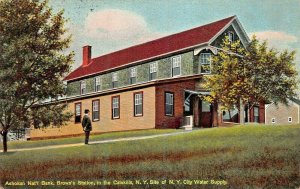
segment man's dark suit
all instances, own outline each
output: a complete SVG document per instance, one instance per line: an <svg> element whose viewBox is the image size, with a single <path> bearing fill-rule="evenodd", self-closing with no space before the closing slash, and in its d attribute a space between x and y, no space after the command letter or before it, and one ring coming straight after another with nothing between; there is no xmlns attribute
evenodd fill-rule
<svg viewBox="0 0 300 189"><path fill-rule="evenodd" d="M89 139L90 131L92 131L92 126L91 121L88 115L84 115L82 122L82 126L85 133L85 144L88 144Z"/></svg>

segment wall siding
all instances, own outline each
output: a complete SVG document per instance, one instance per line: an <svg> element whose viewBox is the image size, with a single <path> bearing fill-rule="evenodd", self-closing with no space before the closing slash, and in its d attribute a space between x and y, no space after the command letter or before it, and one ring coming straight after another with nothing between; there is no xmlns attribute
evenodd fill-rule
<svg viewBox="0 0 300 189"><path fill-rule="evenodd" d="M92 110L92 100L100 100L100 120L98 121L92 122L93 131L90 133L100 133L116 131L136 130L145 129L153 129L155 126L155 86L129 91L107 95L86 99L69 102L67 110L75 114L75 103L82 102L82 110L81 114L84 115L84 110L87 109ZM46 138L53 138L61 136L74 136L83 134L81 123L75 124L75 120L74 115L71 120L67 124L67 126L63 126L59 128L35 129L31 131L31 139ZM136 92L143 92L143 116L137 117L134 116L134 109L133 94ZM111 97L116 95L120 95L120 119L112 119L111 104ZM92 115L90 114L92 120Z"/></svg>
<svg viewBox="0 0 300 189"><path fill-rule="evenodd" d="M266 109L266 121L265 119L266 124L283 124L285 125L290 124L298 124L299 122L298 108L299 108L297 104L293 103L290 103L289 106L282 104L281 103L277 106L274 104L269 105ZM292 122L288 122L288 117L292 117ZM275 118L275 123L272 123L270 119Z"/></svg>
<svg viewBox="0 0 300 189"><path fill-rule="evenodd" d="M86 83L86 93L90 93L95 91L95 81L94 77L89 78L85 79Z"/></svg>
<svg viewBox="0 0 300 189"><path fill-rule="evenodd" d="M181 125L183 117L184 89L187 89L194 90L195 86L195 82L194 80L190 80L188 81L178 81L173 83L169 83L158 85L156 87L156 108L155 106L156 114L156 128L179 128ZM174 116L166 116L165 113L165 92L170 92L174 93Z"/></svg>
<svg viewBox="0 0 300 189"><path fill-rule="evenodd" d="M145 64L138 65L137 68L137 83L145 82L149 81L149 63L145 63Z"/></svg>
<svg viewBox="0 0 300 189"><path fill-rule="evenodd" d="M73 96L80 95L80 81L76 81L74 82L68 83L67 86L67 96Z"/></svg>
<svg viewBox="0 0 300 189"><path fill-rule="evenodd" d="M158 61L158 68L157 77L158 79L169 78L171 77L171 58L165 58Z"/></svg>
<svg viewBox="0 0 300 189"><path fill-rule="evenodd" d="M109 73L102 75L102 79L101 77L102 81L102 90L110 89L112 86L112 74L110 73Z"/></svg>
<svg viewBox="0 0 300 189"><path fill-rule="evenodd" d="M182 69L181 67L182 71L182 75L192 75L193 73L193 66L194 68L193 59L193 51L189 52L188 52L181 55L181 63Z"/></svg>

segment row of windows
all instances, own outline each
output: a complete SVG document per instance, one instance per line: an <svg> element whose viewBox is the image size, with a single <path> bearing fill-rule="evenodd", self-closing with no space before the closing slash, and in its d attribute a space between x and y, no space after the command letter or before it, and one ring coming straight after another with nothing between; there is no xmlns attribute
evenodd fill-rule
<svg viewBox="0 0 300 189"><path fill-rule="evenodd" d="M210 73L211 68L211 53L201 53L200 56L200 73ZM180 55L172 58L172 77L176 77L181 75L181 57ZM157 61L149 64L149 80L153 80L157 79L158 65ZM137 80L137 71L138 71L136 67L132 67L131 69L130 67L130 78L129 80L130 84L135 84ZM112 73L112 88L117 88L118 86L118 74L119 73L116 72ZM101 80L100 76L99 76L95 78L95 91L100 91L101 89ZM80 94L86 94L86 84L85 80L84 80L80 82Z"/></svg>
<svg viewBox="0 0 300 189"><path fill-rule="evenodd" d="M134 117L143 116L143 92L137 92L133 94L134 106ZM165 96L165 115L169 116L173 116L174 112L174 94L166 91ZM119 119L120 117L120 96L113 96L111 99L111 111L112 119ZM100 100L93 100L92 103L92 120L95 121L99 121L100 119ZM80 103L75 103L75 123L80 123L81 121L82 104L79 102Z"/></svg>

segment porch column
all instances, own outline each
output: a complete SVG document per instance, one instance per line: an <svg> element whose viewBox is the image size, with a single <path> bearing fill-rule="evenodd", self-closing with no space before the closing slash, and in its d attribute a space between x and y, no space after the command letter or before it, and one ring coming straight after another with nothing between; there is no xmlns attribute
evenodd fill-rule
<svg viewBox="0 0 300 189"><path fill-rule="evenodd" d="M199 114L200 116L199 112L200 114L199 107L199 102L200 100L198 96L196 96L194 97L193 112L194 126L197 127L201 126L200 125Z"/></svg>
<svg viewBox="0 0 300 189"><path fill-rule="evenodd" d="M213 103L213 108L212 112L213 116L213 120L212 123L213 127L218 126L219 126L219 122L218 117L219 116L218 113L218 103L216 102Z"/></svg>

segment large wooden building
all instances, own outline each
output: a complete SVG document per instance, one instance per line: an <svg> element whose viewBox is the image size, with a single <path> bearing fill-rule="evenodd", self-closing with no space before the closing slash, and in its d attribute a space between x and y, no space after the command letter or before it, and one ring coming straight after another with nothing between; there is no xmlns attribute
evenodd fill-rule
<svg viewBox="0 0 300 189"><path fill-rule="evenodd" d="M31 138L50 137L82 134L81 120L85 109L90 109L94 133L157 128L178 128L183 125L185 116L191 116L194 127L211 127L222 121L221 113L218 117L217 105L212 105L200 99L201 95L209 95L209 91L202 89L201 84L203 78L210 74L211 57L217 53L223 38L227 35L231 41L240 40L245 47L249 44L249 39L237 17L233 16L205 25L158 39L98 57L92 59L91 46L83 46L83 60L81 66L69 74L65 79L67 83L67 97L61 101L68 103L68 110L74 113L72 120L64 127L59 128L37 129L31 131ZM250 112L248 121L264 122L264 105L260 105Z"/></svg>

